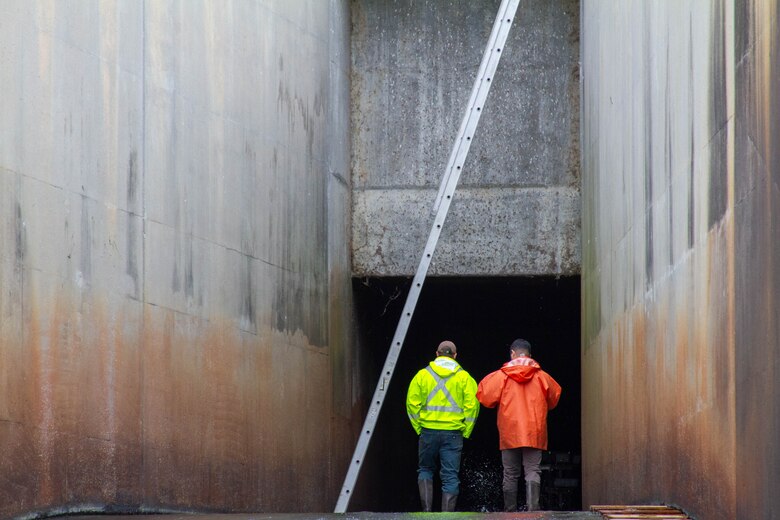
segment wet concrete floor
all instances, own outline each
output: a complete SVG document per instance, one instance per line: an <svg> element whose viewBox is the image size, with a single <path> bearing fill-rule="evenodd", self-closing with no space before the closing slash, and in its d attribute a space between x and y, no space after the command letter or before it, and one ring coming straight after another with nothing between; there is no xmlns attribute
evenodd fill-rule
<svg viewBox="0 0 780 520"><path fill-rule="evenodd" d="M356 512L340 514L326 513L245 514L222 514L188 515L173 514L165 515L144 515L142 520L392 520L419 519L444 520L448 519L459 520L508 520L512 519L521 520L595 520L603 518L600 514L592 512L575 512L542 511L534 512L500 513L496 512L486 513L466 512L444 513L430 513L410 512L388 513ZM116 516L91 516L71 516L67 520L128 520L128 515Z"/></svg>

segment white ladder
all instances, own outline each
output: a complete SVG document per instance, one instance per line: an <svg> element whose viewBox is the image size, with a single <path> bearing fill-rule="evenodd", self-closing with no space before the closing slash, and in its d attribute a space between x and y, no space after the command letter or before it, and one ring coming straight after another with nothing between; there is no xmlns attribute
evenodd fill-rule
<svg viewBox="0 0 780 520"><path fill-rule="evenodd" d="M456 187L467 155L502 52L520 0L502 0L482 60L460 128L452 149L432 212L435 217L424 251L410 289L365 420L334 511L339 514L346 512L364 458L371 438L410 323Z"/></svg>

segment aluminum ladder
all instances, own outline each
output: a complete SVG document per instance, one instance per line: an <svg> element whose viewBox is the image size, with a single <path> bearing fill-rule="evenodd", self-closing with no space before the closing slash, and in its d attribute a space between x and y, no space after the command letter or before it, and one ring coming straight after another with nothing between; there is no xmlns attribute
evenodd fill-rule
<svg viewBox="0 0 780 520"><path fill-rule="evenodd" d="M339 514L346 512L352 494L388 388L431 261L457 184L494 77L495 72L520 0L502 0L472 90L468 104L452 149L432 212L435 216L424 251L410 289L381 373L334 511Z"/></svg>

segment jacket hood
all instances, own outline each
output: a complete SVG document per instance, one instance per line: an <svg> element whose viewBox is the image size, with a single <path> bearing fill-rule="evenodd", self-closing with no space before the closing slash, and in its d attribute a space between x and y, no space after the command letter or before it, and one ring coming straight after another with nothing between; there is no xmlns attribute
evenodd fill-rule
<svg viewBox="0 0 780 520"><path fill-rule="evenodd" d="M450 376L461 368L457 361L447 356L440 356L429 363L431 367L439 376L444 377Z"/></svg>
<svg viewBox="0 0 780 520"><path fill-rule="evenodd" d="M531 380L536 372L542 368L540 366L536 361L529 357L518 357L502 365L501 371L510 378L520 383L525 383Z"/></svg>

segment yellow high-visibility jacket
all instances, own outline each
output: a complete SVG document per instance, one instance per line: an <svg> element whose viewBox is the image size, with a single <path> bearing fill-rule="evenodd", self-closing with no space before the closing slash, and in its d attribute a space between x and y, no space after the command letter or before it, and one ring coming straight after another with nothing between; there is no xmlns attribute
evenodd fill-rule
<svg viewBox="0 0 780 520"><path fill-rule="evenodd" d="M460 430L465 438L469 438L473 430L480 406L476 397L477 383L454 359L444 356L439 356L426 367L418 372L410 383L406 400L407 413L415 432L419 435L422 428L441 430Z"/></svg>

